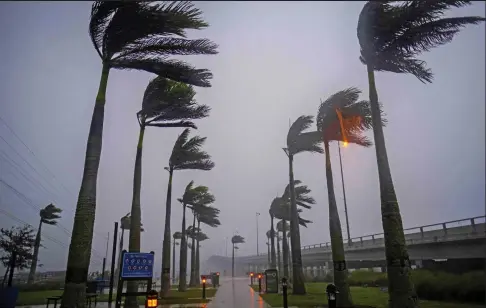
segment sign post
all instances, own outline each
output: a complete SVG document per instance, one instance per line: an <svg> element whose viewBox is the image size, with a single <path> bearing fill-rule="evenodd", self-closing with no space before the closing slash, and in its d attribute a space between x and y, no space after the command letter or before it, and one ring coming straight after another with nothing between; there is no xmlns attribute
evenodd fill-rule
<svg viewBox="0 0 486 308"><path fill-rule="evenodd" d="M265 276L265 293L278 293L279 285L278 275L278 271L275 269L268 269L264 272Z"/></svg>
<svg viewBox="0 0 486 308"><path fill-rule="evenodd" d="M154 256L154 252L147 253L131 252L127 252L123 249L120 268L121 268L119 278L116 297L116 303L115 308L120 308L122 296L126 297L129 296L144 296L153 295L153 290L151 290L153 274ZM146 292L127 292L123 293L124 281L146 281Z"/></svg>

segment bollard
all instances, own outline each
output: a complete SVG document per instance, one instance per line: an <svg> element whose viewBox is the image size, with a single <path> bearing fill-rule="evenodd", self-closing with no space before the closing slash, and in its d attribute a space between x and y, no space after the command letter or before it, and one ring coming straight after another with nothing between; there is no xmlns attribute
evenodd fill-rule
<svg viewBox="0 0 486 308"><path fill-rule="evenodd" d="M261 293L261 280L262 276L260 272L258 275L258 281L259 293Z"/></svg>
<svg viewBox="0 0 486 308"><path fill-rule="evenodd" d="M282 284L283 302L283 308L288 308L287 291L287 280L284 276L282 279Z"/></svg>
<svg viewBox="0 0 486 308"><path fill-rule="evenodd" d="M328 307L331 308L336 308L336 294L338 294L339 293L335 285L333 284L328 284L326 288L326 290L328 301Z"/></svg>
<svg viewBox="0 0 486 308"><path fill-rule="evenodd" d="M202 298L205 299L206 299L206 277L203 277L202 280Z"/></svg>

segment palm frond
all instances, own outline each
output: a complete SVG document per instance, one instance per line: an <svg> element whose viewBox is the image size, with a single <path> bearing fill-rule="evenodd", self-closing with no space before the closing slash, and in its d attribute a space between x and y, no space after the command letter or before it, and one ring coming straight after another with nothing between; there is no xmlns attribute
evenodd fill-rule
<svg viewBox="0 0 486 308"><path fill-rule="evenodd" d="M40 216L43 224L44 223L50 225L56 225L59 218L61 218L60 213L62 213L62 209L58 208L54 205L52 203L40 210Z"/></svg>
<svg viewBox="0 0 486 308"><path fill-rule="evenodd" d="M211 170L215 164L210 160L211 156L207 152L200 150L207 137L202 137L196 136L188 140L187 141L189 131L187 128L178 138L173 148L169 163L170 167L174 170L196 169L201 170Z"/></svg>
<svg viewBox="0 0 486 308"><path fill-rule="evenodd" d="M244 237L243 237L239 235L235 235L231 238L231 242L234 244L246 243L245 242L245 241Z"/></svg>
<svg viewBox="0 0 486 308"><path fill-rule="evenodd" d="M443 18L445 11L453 7L459 7L470 5L473 1L459 1L443 0L439 1L405 1L401 2L393 1L368 1L361 11L358 22L357 33L361 49L361 55L360 59L363 63L372 65L376 71L388 71L398 73L411 73L423 82L431 82L433 77L431 70L426 68L426 63L415 58L420 54L433 48L448 43L466 25L479 23L485 21L484 17L474 16Z"/></svg>
<svg viewBox="0 0 486 308"><path fill-rule="evenodd" d="M119 7L125 4L124 2L120 1L95 1L92 5L89 27L89 31L90 37L95 48L97 52L101 59L104 59L103 52L103 40L105 31L112 16Z"/></svg>
<svg viewBox="0 0 486 308"><path fill-rule="evenodd" d="M211 85L209 81L212 77L212 73L206 69L197 69L184 62L176 60L171 60L167 58L156 58L142 57L144 58L122 59L115 60L111 64L111 68L122 69L129 69L142 70L159 75L160 75L172 80L202 87L210 87Z"/></svg>
<svg viewBox="0 0 486 308"><path fill-rule="evenodd" d="M182 238L182 233L178 231L176 232L174 232L173 237L174 240L177 240Z"/></svg>

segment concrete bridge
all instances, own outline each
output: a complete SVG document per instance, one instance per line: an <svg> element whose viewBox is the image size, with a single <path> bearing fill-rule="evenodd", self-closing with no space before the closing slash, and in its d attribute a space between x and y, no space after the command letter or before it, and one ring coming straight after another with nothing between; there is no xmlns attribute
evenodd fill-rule
<svg viewBox="0 0 486 308"><path fill-rule="evenodd" d="M408 251L414 268L432 264L438 260L449 263L450 267L457 266L463 267L481 263L483 268L486 255L486 229L485 216L479 216L470 218L404 229ZM384 233L378 233L352 238L350 242L344 240L347 264L349 269L380 267L385 269ZM302 258L304 268L315 269L329 269L332 262L331 243L327 242L318 244L306 245L302 247ZM268 254L244 256L235 258L235 263L238 268L243 267L247 269L260 270L268 267ZM224 258L213 256L218 259ZM220 259L218 263L224 261Z"/></svg>

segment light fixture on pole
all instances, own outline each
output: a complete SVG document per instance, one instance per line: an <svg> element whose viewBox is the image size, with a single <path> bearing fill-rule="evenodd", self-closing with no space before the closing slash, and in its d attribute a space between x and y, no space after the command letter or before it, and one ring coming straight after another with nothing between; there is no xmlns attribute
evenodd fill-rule
<svg viewBox="0 0 486 308"><path fill-rule="evenodd" d="M257 235L256 233L257 245L257 256L259 256L259 247L258 232L259 234L258 225L258 216L260 216L260 213L258 212L256 212L256 231Z"/></svg>

